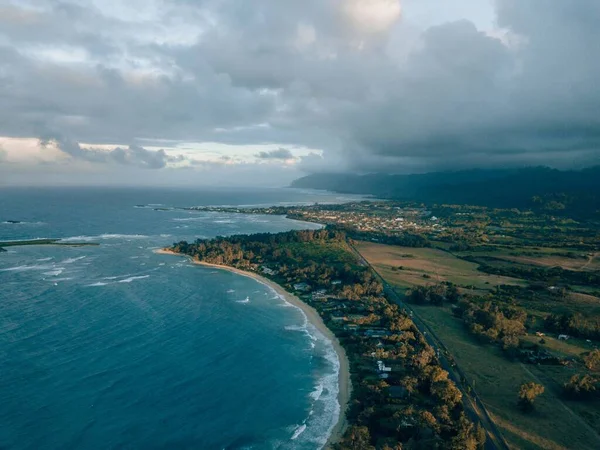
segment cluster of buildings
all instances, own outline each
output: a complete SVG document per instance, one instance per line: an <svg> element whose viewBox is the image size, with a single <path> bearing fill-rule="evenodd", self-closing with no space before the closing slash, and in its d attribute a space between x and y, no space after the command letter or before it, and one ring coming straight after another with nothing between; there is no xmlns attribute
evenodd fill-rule
<svg viewBox="0 0 600 450"><path fill-rule="evenodd" d="M371 203L369 207L355 208L348 206L348 208L336 208L328 209L324 207L291 209L288 213L293 217L299 218L305 221L346 226L351 227L361 232L369 232L391 234L403 232L427 232L444 231L437 217L431 215L429 211L419 208L382 207Z"/></svg>
<svg viewBox="0 0 600 450"><path fill-rule="evenodd" d="M342 330L347 333L374 344L374 348L383 351L385 347L381 341L393 333L385 327L379 326L380 318L371 314L367 307L360 306L360 302L353 301L351 307L348 306L348 301L333 294L326 289L313 290L307 283L296 283L292 286L299 295L319 310L331 328ZM381 353L372 352L369 357L370 362L366 362L367 366L371 367L372 373L382 379L389 379L394 368L387 365L384 360L385 352ZM342 283L338 280L334 280L330 283L335 286Z"/></svg>

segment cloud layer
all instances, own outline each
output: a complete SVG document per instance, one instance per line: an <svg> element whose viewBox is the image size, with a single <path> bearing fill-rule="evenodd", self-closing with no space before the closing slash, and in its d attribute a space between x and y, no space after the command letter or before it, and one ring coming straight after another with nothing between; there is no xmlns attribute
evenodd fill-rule
<svg viewBox="0 0 600 450"><path fill-rule="evenodd" d="M143 0L120 2L60 0L7 0L0 5L0 136L24 137L67 136L58 142L60 150L74 159L94 163L159 169L185 161L162 150L153 152L140 145L141 140L243 144L274 144L282 148L253 153L258 160L285 161L295 158L288 146L301 146L322 150L323 156L313 154L297 159L299 167L309 171L332 170L405 172L475 166L543 164L566 166L600 164L600 27L600 6L597 0L495 0L496 25L487 27L462 19L421 28L416 21L416 9L437 8L434 0L311 0ZM457 9L467 9L472 0L457 0ZM98 150L102 144L118 145L112 151ZM80 141L97 145L85 148Z"/></svg>
<svg viewBox="0 0 600 450"><path fill-rule="evenodd" d="M167 155L164 149L154 151L148 150L140 146L132 145L126 148L118 147L110 150L106 150L94 148L83 148L76 142L63 139L56 139L49 141L42 141L42 145L45 146L52 144L62 152L74 159L94 163L123 165L151 169L161 169L166 167L168 163L182 162L186 159L182 156L173 157Z"/></svg>

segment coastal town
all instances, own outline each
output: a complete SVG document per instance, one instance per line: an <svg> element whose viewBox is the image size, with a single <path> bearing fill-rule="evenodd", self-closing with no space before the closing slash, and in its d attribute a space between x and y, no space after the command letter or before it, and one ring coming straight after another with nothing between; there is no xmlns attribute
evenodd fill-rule
<svg viewBox="0 0 600 450"><path fill-rule="evenodd" d="M429 236L438 236L446 230L437 217L428 209L420 205L398 203L382 201L363 201L338 204L318 204L302 206L283 207L279 206L273 207L194 207L185 209L191 211L200 211L247 214L286 215L289 218L304 221L336 226L360 232L381 234L397 236L407 233L417 233Z"/></svg>

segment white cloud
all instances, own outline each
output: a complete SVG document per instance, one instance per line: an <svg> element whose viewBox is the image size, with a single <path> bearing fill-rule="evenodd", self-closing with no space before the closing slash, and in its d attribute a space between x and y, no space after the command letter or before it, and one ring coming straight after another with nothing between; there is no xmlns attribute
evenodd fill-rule
<svg viewBox="0 0 600 450"><path fill-rule="evenodd" d="M401 11L401 6L399 0L346 0L343 7L343 11L356 29L364 33L376 33L388 31L396 22L400 17Z"/></svg>

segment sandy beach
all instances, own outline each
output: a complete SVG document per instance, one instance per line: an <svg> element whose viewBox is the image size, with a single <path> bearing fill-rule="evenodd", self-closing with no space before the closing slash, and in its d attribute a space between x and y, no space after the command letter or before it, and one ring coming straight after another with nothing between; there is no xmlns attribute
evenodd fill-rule
<svg viewBox="0 0 600 450"><path fill-rule="evenodd" d="M340 361L338 401L340 405L340 416L338 422L333 429L327 443L324 448L328 448L334 443L339 441L343 435L347 427L347 422L345 414L350 399L351 389L349 366L349 362L345 351L333 333L327 327L316 310L301 300L296 296L283 289L280 285L260 275L227 266L211 264L193 260L189 256L180 254L167 249L155 250L155 253L162 254L187 257L195 264L218 269L225 270L244 276L252 278L263 284L268 286L274 290L287 301L302 310L310 321L325 337L331 341Z"/></svg>

